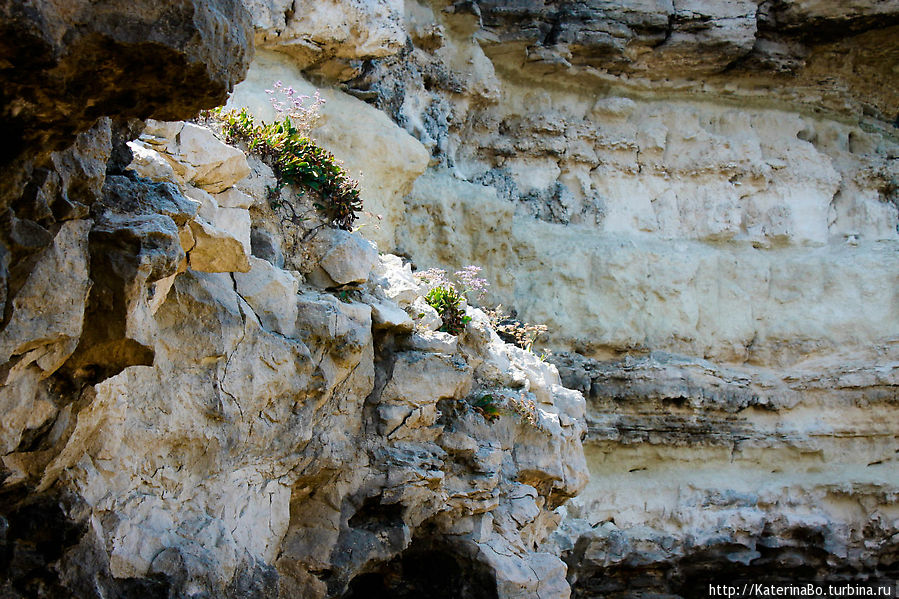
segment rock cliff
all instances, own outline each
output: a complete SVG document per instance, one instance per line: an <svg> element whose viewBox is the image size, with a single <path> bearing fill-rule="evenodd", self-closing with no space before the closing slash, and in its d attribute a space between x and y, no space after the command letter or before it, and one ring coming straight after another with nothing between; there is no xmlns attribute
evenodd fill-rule
<svg viewBox="0 0 899 599"><path fill-rule="evenodd" d="M899 578L899 345L899 137L896 133L899 5L896 1L606 0L220 0L0 2L0 125L7 141L0 153L0 410L0 594L4 597L695 597L711 582L740 578ZM276 80L326 99L314 137L359 177L367 211L355 233L323 227L293 188L280 188L268 163L232 144L197 112L226 101L272 119L268 90ZM548 324L549 360L503 342L477 307L460 335L442 333L413 269L473 264L492 282L486 304L501 303L524 320Z"/></svg>
<svg viewBox="0 0 899 599"><path fill-rule="evenodd" d="M588 396L586 452L592 483L563 509L567 515L554 541L566 558L576 597L694 596L710 578L774 576L794 578L896 576L897 386L897 255L898 99L892 81L899 61L896 2L719 1L715 2L416 1L370 3L367 12L343 3L316 3L331 22L342 21L381 46L352 54L336 29L281 13L284 25L269 26L272 7L253 11L260 50L246 80L230 100L265 115L264 85L275 78L328 89L320 138L336 152L349 150L347 166L361 171L371 216L362 234L424 266L481 264L494 284L490 300L550 329L546 340L565 383ZM299 58L293 47L319 48ZM398 27L405 32L406 45L396 44Z"/></svg>
<svg viewBox="0 0 899 599"><path fill-rule="evenodd" d="M4 597L499 597L568 595L565 563L541 545L559 523L558 507L586 486L584 397L562 386L557 368L499 339L482 311L468 306L468 323L458 335L439 332L440 318L420 298L427 290L400 257L384 253L357 234L329 228L311 218L285 220L278 205L300 210L301 189L281 188L282 204L273 202L270 189L280 187L269 165L196 122L135 119L189 117L220 102L245 72L253 43L249 15L238 1L209 3L6 5L3 14L10 32L45 52L39 55L15 44L4 50L4 124L13 134L3 168L15 178L4 190L2 373L0 535L0 594Z"/></svg>

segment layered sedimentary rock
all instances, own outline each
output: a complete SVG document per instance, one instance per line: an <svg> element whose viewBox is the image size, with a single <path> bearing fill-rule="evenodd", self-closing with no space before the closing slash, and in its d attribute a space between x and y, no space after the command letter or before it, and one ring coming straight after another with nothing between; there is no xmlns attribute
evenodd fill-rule
<svg viewBox="0 0 899 599"><path fill-rule="evenodd" d="M896 2L582 2L522 1L220 2L1 3L2 127L9 141L0 155L2 490L0 494L0 589L8 596L435 597L690 597L732 578L897 578L897 348L897 175ZM247 69L252 37L260 50L230 102L271 120L268 92L275 80L327 99L315 137L360 177L368 212L358 233L317 228L312 202L277 184L269 166L188 119L219 102ZM491 285L489 301L548 327L549 362L500 341L479 309L458 337L444 333L411 268L481 264Z"/></svg>
<svg viewBox="0 0 899 599"><path fill-rule="evenodd" d="M493 284L490 300L515 310L521 319L550 325L544 344L553 349L564 382L588 395L590 487L569 504L556 549L566 554L575 595L589 597L661 594L689 597L715 576L845 577L896 576L897 384L897 253L898 99L892 81L899 58L895 37L899 7L895 2L483 2L405 2L405 47L386 41L362 57L328 47L328 68L290 57L268 32L257 32L262 50L232 100L266 115L265 82L279 79L312 89L303 79L331 82L321 140L337 153L365 142L353 133L385 112L429 153L431 162L418 178L395 178L397 203L376 208L385 219L367 224L362 233L422 266L480 264ZM343 13L368 41L397 26L393 12ZM391 173L403 151L384 156L374 150L347 166ZM297 20L290 39L322 40L328 31Z"/></svg>

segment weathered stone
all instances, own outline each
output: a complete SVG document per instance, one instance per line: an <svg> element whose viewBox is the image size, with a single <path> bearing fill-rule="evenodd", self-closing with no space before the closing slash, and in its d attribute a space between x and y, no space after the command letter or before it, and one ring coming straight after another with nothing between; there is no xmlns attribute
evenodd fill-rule
<svg viewBox="0 0 899 599"><path fill-rule="evenodd" d="M334 282L339 285L365 282L378 258L377 249L369 242L357 235L336 229L326 229L318 233L315 239L315 243L320 249L321 258L320 263L321 267Z"/></svg>
<svg viewBox="0 0 899 599"><path fill-rule="evenodd" d="M241 151L220 141L209 129L190 123L162 123L149 119L141 140L156 150L169 160L178 176L184 183L202 188L210 193L219 193L226 190L248 175L250 171L245 154Z"/></svg>
<svg viewBox="0 0 899 599"><path fill-rule="evenodd" d="M87 237L91 222L87 221L69 221L62 226L51 244L41 255L25 283L11 301L11 317L0 333L0 362L6 363L12 355L19 355L43 345L49 345L62 341L78 339L81 335L86 301L91 285L87 247ZM56 290L48 298L47 290Z"/></svg>
<svg viewBox="0 0 899 599"><path fill-rule="evenodd" d="M409 315L401 308L396 304L388 300L380 300L372 297L369 301L372 308L372 318L374 327L380 329L390 329L402 332L408 332L412 331L414 324Z"/></svg>
<svg viewBox="0 0 899 599"><path fill-rule="evenodd" d="M255 227L251 229L251 247L253 255L268 261L275 266L282 268L285 263L284 256L278 239L265 229Z"/></svg>
<svg viewBox="0 0 899 599"><path fill-rule="evenodd" d="M195 243L188 255L189 264L191 269L204 272L247 272L250 268L249 258L246 246L230 233L216 228L202 220L195 220L190 222L190 227Z"/></svg>
<svg viewBox="0 0 899 599"><path fill-rule="evenodd" d="M403 262L401 257L390 254L385 254L378 257L378 261L372 269L372 280L386 297L402 306L407 306L420 296L420 285L415 279L411 270L411 264Z"/></svg>
<svg viewBox="0 0 899 599"><path fill-rule="evenodd" d="M216 229L230 235L242 244L247 255L251 254L251 217L245 208L223 207L218 204L216 197L201 189L189 186L185 189L185 195L199 203L198 215Z"/></svg>
<svg viewBox="0 0 899 599"><path fill-rule="evenodd" d="M215 195L215 200L220 207L227 208L240 208L249 209L255 201L253 197L241 191L235 187L231 187Z"/></svg>
<svg viewBox="0 0 899 599"><path fill-rule="evenodd" d="M273 172L255 158L245 179L235 152L183 123L152 123L145 143L174 149L152 176L198 190L199 208L181 199L173 187L125 176L127 124L102 120L70 149L1 174L0 266L6 325L40 333L41 323L23 325L14 308L65 222L91 217L88 316L80 332L16 350L2 370L4 498L1 594L67 596L86 588L104 596L274 597L285 592L312 597L411 596L434 597L699 596L708 575L866 578L895 571L895 443L882 424L895 420L897 377L895 342L896 149L891 130L895 109L894 3L854 2L838 9L820 2L464 2L274 2L252 2L260 41L283 52L263 54L234 101L267 108L272 80L311 91L304 69L321 85L341 80L342 92L327 88L322 126L312 131L361 181L369 216L361 233L404 255L375 261L354 234L325 232L318 246L277 209L292 188L275 197ZM76 47L55 53L21 35L21 9L11 8L12 72L33 49L35 72L61 64L54 86L90 91L66 73L78 55L103 92L69 112L32 93L9 99L11 140L45 135L65 140L100 115L164 105L168 86L158 81L119 86L110 100L107 77L135 63L130 25L144 16L114 20L115 1L98 21L58 38ZM428 332L441 324L411 274L412 266L455 269L470 263L484 265L491 305L501 302L519 318L551 325L536 344L577 351L548 360L501 342L483 311L467 306L469 321L459 336ZM161 4L142 58L171 58L156 39L193 31L188 69L199 55L220 1L178 16ZM35 14L76 22L85 16L78 1L65 11L40 6ZM204 273L185 268L223 257L236 272ZM1 96L33 81L6 71ZM175 75L174 105L192 91ZM287 263L326 293L275 267ZM112 18L122 32L91 37Z"/></svg>
<svg viewBox="0 0 899 599"><path fill-rule="evenodd" d="M287 337L294 337L297 317L297 300L298 282L293 275L274 266L266 260L250 256L250 269L247 273L236 272L234 276L238 293L252 308L264 326Z"/></svg>
<svg viewBox="0 0 899 599"><path fill-rule="evenodd" d="M434 353L454 354L458 346L458 340L456 336L447 333L432 331L423 331L421 332L413 332L406 343L409 349Z"/></svg>
<svg viewBox="0 0 899 599"><path fill-rule="evenodd" d="M273 47L290 54L303 69L313 67L331 76L349 78L353 72L348 63L355 60L386 56L399 52L403 47L406 35L403 25L403 2L395 0L386 0L338 2L334 0L326 0L318 2L304 1L296 7L283 0L250 0L248 6L252 14L257 31L256 42L261 47Z"/></svg>
<svg viewBox="0 0 899 599"><path fill-rule="evenodd" d="M442 326L443 322L439 314L424 298L419 296L414 301L408 309L411 316L419 328L425 331L436 331Z"/></svg>
<svg viewBox="0 0 899 599"><path fill-rule="evenodd" d="M63 7L45 3L31 7L9 2L4 13L4 30L10 43L2 83L3 129L12 136L2 152L0 163L5 166L21 154L46 155L70 144L77 133L91 127L99 116L181 118L221 102L234 83L244 74L248 63L251 26L243 4L225 0L184 4L169 2L125 2L118 0L101 8L92 3L78 0ZM10 199L5 193L0 195L4 209ZM141 68L134 68L139 56Z"/></svg>
<svg viewBox="0 0 899 599"><path fill-rule="evenodd" d="M170 163L166 161L160 153L144 144L140 142L135 141L127 143L132 152L133 159L127 168L134 171L139 175L157 181L175 181L176 177L175 172Z"/></svg>
<svg viewBox="0 0 899 599"><path fill-rule="evenodd" d="M115 175L106 178L103 198L91 207L95 222L90 232L91 277L94 283L89 298L84 330L77 349L66 365L66 370L77 378L91 373L99 380L113 375L129 365L147 365L153 362L155 326L148 302L147 285L175 274L186 256L180 242L179 228L195 215L197 206L183 197L171 183L147 183L125 176Z"/></svg>

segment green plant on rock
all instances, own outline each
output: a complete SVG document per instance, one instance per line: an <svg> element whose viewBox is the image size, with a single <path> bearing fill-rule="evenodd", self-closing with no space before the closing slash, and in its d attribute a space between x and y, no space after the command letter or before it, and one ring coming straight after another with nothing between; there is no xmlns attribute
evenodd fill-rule
<svg viewBox="0 0 899 599"><path fill-rule="evenodd" d="M464 302L472 295L482 298L488 285L486 280L478 276L481 270L478 266L470 265L454 273L454 280L448 279L444 270L440 269L430 269L417 274L418 278L432 286L425 298L426 302L437 311L443 322L439 330L455 335L461 333L471 318L464 313Z"/></svg>
<svg viewBox="0 0 899 599"><path fill-rule="evenodd" d="M226 111L221 107L213 112L214 116L222 122L225 135L231 140L244 142L250 151L259 154L272 168L280 186L293 185L304 187L316 192L321 201L314 204L329 225L350 231L362 207L358 183L349 176L344 168L330 152L319 146L308 136L308 132L298 128L288 116L270 123L256 121L246 108Z"/></svg>
<svg viewBox="0 0 899 599"><path fill-rule="evenodd" d="M501 411L497 404L496 398L490 394L484 394L476 400L472 405L475 411L481 414L488 422L492 422L500 417Z"/></svg>
<svg viewBox="0 0 899 599"><path fill-rule="evenodd" d="M442 319L443 323L439 330L455 335L461 333L465 326L472 318L464 314L462 306L464 298L457 291L454 287L450 286L438 286L430 290L425 297L426 302L436 310Z"/></svg>

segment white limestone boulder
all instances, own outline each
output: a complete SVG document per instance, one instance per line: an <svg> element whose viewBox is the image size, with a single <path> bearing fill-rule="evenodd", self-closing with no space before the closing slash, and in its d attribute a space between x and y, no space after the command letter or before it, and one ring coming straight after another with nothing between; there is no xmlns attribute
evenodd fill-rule
<svg viewBox="0 0 899 599"><path fill-rule="evenodd" d="M251 172L244 152L219 140L209 129L190 123L177 122L173 123L149 120L140 140L151 146L168 159L178 177L185 183L200 187L211 193L219 193L233 186Z"/></svg>
<svg viewBox="0 0 899 599"><path fill-rule="evenodd" d="M335 229L322 229L317 236L314 243L322 257L319 264L321 268L337 285L341 285L365 282L378 258L377 250L371 243L360 236L346 231Z"/></svg>

